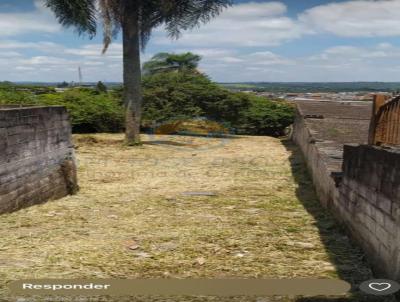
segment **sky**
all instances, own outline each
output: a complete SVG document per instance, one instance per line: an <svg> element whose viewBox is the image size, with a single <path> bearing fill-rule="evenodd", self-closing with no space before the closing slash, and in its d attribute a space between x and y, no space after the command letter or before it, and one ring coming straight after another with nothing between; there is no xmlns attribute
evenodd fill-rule
<svg viewBox="0 0 400 302"><path fill-rule="evenodd" d="M170 40L162 27L155 29L148 45L142 56L142 61L147 60L156 53L165 51L177 53L190 51L203 56L199 68L214 80L220 82L301 82L400 81L400 0L356 0L344 1L310 0L252 1L238 0L208 24L184 33L179 40ZM0 80L45 82L78 81L78 66L82 67L83 81L99 81L118 82L122 80L122 53L121 36L117 37L105 55L101 55L102 43L102 31L93 39L77 35L72 28L63 28L58 24L51 11L44 7L42 0L1 0L0 7Z"/></svg>

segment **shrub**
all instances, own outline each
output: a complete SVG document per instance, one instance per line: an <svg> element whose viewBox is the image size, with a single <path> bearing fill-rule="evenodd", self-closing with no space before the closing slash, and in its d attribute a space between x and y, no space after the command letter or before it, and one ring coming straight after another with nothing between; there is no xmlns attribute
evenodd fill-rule
<svg viewBox="0 0 400 302"><path fill-rule="evenodd" d="M239 92L231 92L214 83L206 76L197 72L188 71L172 72L157 73L144 78L144 121L154 121L158 123L163 123L195 118L206 118L217 122L241 134L270 135L278 136L284 134L284 129L293 122L294 112L293 108L285 102L273 102L261 97Z"/></svg>
<svg viewBox="0 0 400 302"><path fill-rule="evenodd" d="M285 128L293 122L294 111L292 107L284 102L276 102L249 94L238 92L232 92L214 83L206 76L194 70L185 69L181 71L164 72L146 76L143 80L144 95L142 128L155 123L159 125L179 125L179 131L205 131L214 132L207 128L214 121L224 129L228 129L232 132L241 134L278 136L283 134ZM19 90L14 86L4 85L0 89L0 104L53 105L61 105L66 107L70 113L72 120L73 131L79 133L104 132L117 132L123 130L123 106L121 100L122 89L118 89L108 92L103 92L99 89L77 88L60 93L56 93L50 88L35 87L33 91L29 91L29 89ZM199 121L208 120L206 129Z"/></svg>
<svg viewBox="0 0 400 302"><path fill-rule="evenodd" d="M71 115L73 130L75 132L81 133L102 132L117 132L122 130L123 122L123 110L116 100L106 93L99 93L95 91L79 89L74 89L58 94L52 94L42 95L40 98L40 103L46 105L62 105L67 108Z"/></svg>
<svg viewBox="0 0 400 302"><path fill-rule="evenodd" d="M262 98L256 97L251 97L251 104L247 110L243 112L243 115L239 124L238 125L238 132L244 134L263 135L280 136L284 135L284 129L293 123L294 115L294 107L283 101L268 101Z"/></svg>
<svg viewBox="0 0 400 302"><path fill-rule="evenodd" d="M105 93L101 93L88 89L74 89L61 93L50 93L38 95L33 95L28 93L12 92L0 92L0 104L46 105L58 105L65 106L69 112L71 116L73 131L79 133L102 132L117 132L122 130L123 126L123 110L118 101L109 94Z"/></svg>

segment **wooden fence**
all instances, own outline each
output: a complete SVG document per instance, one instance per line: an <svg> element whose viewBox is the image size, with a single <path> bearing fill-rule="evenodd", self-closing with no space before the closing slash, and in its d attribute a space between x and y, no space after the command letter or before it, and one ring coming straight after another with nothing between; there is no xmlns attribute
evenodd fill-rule
<svg viewBox="0 0 400 302"><path fill-rule="evenodd" d="M374 145L400 146L400 95L390 99L390 97L385 95L375 95L373 105L373 110L369 134L369 144Z"/></svg>

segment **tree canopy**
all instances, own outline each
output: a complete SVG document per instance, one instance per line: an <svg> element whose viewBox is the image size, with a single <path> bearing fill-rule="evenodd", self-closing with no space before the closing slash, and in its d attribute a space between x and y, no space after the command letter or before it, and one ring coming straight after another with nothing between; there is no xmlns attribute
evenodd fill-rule
<svg viewBox="0 0 400 302"><path fill-rule="evenodd" d="M196 119L205 119L219 123L234 133L279 136L284 134L284 129L293 122L294 108L284 101L271 101L262 97L240 92L232 92L211 81L206 75L188 70L157 73L144 77L143 82L144 93L143 116L144 124L148 123L165 124L181 120Z"/></svg>
<svg viewBox="0 0 400 302"><path fill-rule="evenodd" d="M162 52L155 55L148 61L143 64L143 72L145 75L152 74L159 72L179 71L188 70L196 70L201 59L202 58L198 55L188 52L180 54L174 54Z"/></svg>
<svg viewBox="0 0 400 302"><path fill-rule="evenodd" d="M102 20L104 39L104 52L118 33L130 14L138 14L139 22L140 42L143 49L150 38L153 29L163 24L171 38L178 38L182 31L193 28L209 21L220 13L223 9L232 4L232 0L144 0L140 1L118 0L45 0L46 6L52 9L60 23L66 27L75 27L79 34L87 34L93 38L97 33L97 23Z"/></svg>

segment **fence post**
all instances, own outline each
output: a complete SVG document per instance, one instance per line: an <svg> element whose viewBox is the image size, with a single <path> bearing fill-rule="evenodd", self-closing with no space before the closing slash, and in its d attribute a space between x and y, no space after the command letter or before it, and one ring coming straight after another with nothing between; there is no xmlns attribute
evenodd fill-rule
<svg viewBox="0 0 400 302"><path fill-rule="evenodd" d="M377 94L375 94L373 100L372 116L371 118L369 130L368 143L370 145L375 145L377 142L376 137L377 133L376 129L377 125L377 115L379 111L379 110L386 102L389 98L387 95Z"/></svg>

